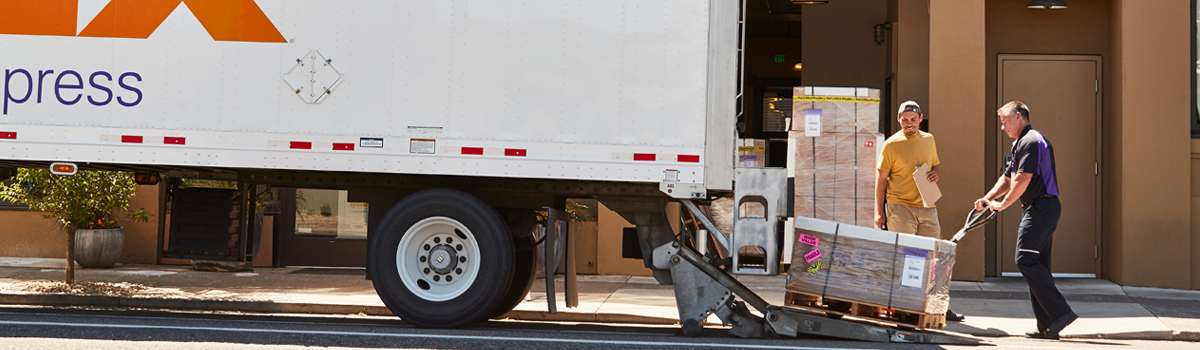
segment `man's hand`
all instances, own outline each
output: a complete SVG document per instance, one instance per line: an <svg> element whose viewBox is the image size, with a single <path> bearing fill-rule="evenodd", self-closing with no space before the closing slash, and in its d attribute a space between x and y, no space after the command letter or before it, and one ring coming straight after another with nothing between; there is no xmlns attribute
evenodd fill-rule
<svg viewBox="0 0 1200 350"><path fill-rule="evenodd" d="M993 211L996 212L1000 212L1005 209L1004 206L1004 202L1000 201L989 201L987 207L989 208Z"/></svg>
<svg viewBox="0 0 1200 350"><path fill-rule="evenodd" d="M886 219L883 215L879 214L875 214L875 227L878 229L885 229Z"/></svg>
<svg viewBox="0 0 1200 350"><path fill-rule="evenodd" d="M939 180L939 176L936 168L932 169L926 173L927 180L931 183L935 183Z"/></svg>
<svg viewBox="0 0 1200 350"><path fill-rule="evenodd" d="M987 207L988 207L991 201L985 198L979 198L974 202L974 206L976 210L982 210Z"/></svg>

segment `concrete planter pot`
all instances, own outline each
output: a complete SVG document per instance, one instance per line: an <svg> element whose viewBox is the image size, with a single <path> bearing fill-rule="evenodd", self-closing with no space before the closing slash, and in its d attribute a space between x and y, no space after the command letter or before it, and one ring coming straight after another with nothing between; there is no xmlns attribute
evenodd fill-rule
<svg viewBox="0 0 1200 350"><path fill-rule="evenodd" d="M125 236L122 228L114 229L80 229L76 231L75 244L75 260L82 268L108 268L113 266L122 255L125 243Z"/></svg>

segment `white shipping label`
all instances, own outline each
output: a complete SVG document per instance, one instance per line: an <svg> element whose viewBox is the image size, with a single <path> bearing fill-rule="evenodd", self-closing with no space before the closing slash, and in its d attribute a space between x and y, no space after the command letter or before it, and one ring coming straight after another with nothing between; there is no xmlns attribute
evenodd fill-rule
<svg viewBox="0 0 1200 350"><path fill-rule="evenodd" d="M810 137L816 137L820 136L821 130L821 119L822 109L805 109L805 136Z"/></svg>
<svg viewBox="0 0 1200 350"><path fill-rule="evenodd" d="M925 274L925 265L928 256L928 252L922 250L909 248L904 248L904 256L905 260L901 283L904 286L924 288L923 282Z"/></svg>
<svg viewBox="0 0 1200 350"><path fill-rule="evenodd" d="M383 148L384 142L383 138L360 138L359 147L364 148Z"/></svg>
<svg viewBox="0 0 1200 350"><path fill-rule="evenodd" d="M434 154L436 146L435 144L435 140L431 139L410 139L410 153L417 154Z"/></svg>

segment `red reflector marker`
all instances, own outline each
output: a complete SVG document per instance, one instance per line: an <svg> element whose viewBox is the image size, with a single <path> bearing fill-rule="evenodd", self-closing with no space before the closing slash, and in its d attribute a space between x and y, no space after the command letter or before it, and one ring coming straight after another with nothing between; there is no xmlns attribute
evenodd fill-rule
<svg viewBox="0 0 1200 350"><path fill-rule="evenodd" d="M483 148L479 147L462 147L461 150L461 154L468 155L483 155Z"/></svg>
<svg viewBox="0 0 1200 350"><path fill-rule="evenodd" d="M677 160L679 162L683 162L698 163L700 157L697 155L678 155Z"/></svg>
<svg viewBox="0 0 1200 350"><path fill-rule="evenodd" d="M333 150L346 150L353 151L355 145L352 143L334 143L333 146Z"/></svg>
<svg viewBox="0 0 1200 350"><path fill-rule="evenodd" d="M143 137L141 136L135 136L123 135L121 138L121 142L126 143L143 143Z"/></svg>
<svg viewBox="0 0 1200 350"><path fill-rule="evenodd" d="M176 144L181 145L185 144L185 138L183 137L164 137L164 144Z"/></svg>
<svg viewBox="0 0 1200 350"><path fill-rule="evenodd" d="M526 150L524 149L505 149L505 156L515 156L522 157L526 156Z"/></svg>
<svg viewBox="0 0 1200 350"><path fill-rule="evenodd" d="M656 161L657 159L656 154L635 153L633 157L634 161Z"/></svg>
<svg viewBox="0 0 1200 350"><path fill-rule="evenodd" d="M312 143L310 142L291 141L290 144L290 148L293 149L312 149Z"/></svg>
<svg viewBox="0 0 1200 350"><path fill-rule="evenodd" d="M16 139L16 132L0 132L0 139Z"/></svg>

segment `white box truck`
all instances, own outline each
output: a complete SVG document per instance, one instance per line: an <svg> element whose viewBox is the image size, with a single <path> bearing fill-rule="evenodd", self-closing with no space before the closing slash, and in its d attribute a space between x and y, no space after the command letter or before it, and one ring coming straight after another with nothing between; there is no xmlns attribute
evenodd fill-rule
<svg viewBox="0 0 1200 350"><path fill-rule="evenodd" d="M0 98L0 163L9 167L43 168L52 162L74 162L84 169L112 169L236 179L243 183L348 190L351 200L370 203L368 270L387 306L406 321L422 326L451 327L506 313L519 302L533 281L529 214L544 207L559 208L566 197L600 197L621 213L653 213L642 225L661 232L663 205L670 197L707 199L710 193L732 190L738 74L740 0L583 1L539 0L515 1L476 0L340 1L282 0L230 1L60 1L4 0L0 2Z"/></svg>
<svg viewBox="0 0 1200 350"><path fill-rule="evenodd" d="M717 315L739 337L818 335L888 342L979 343L970 337L890 328L769 305L728 274L777 274L776 227L785 214L785 169L734 167L745 0L521 0L397 0L389 1L241 0L0 0L0 167L43 168L54 162L71 162L83 169L122 170L171 175L159 202L172 204L172 246L188 228L181 214L214 196L173 187L179 177L227 179L241 183L238 229L243 250L253 225L252 185L346 190L349 201L368 203L366 269L386 307L407 322L422 327L455 327L507 313L524 298L536 275L535 212L550 216L570 197L595 197L635 225L646 266L664 283L673 283L684 333L695 336L710 315ZM735 195L733 232L722 233L696 206L714 197ZM664 207L679 200L698 224L676 236ZM757 266L739 263L738 256L749 245L766 252ZM759 203L764 217L743 217L737 208L748 202ZM555 222L545 222L548 237L562 228ZM205 257L189 250L175 257Z"/></svg>

